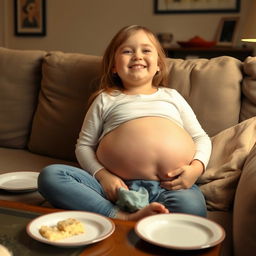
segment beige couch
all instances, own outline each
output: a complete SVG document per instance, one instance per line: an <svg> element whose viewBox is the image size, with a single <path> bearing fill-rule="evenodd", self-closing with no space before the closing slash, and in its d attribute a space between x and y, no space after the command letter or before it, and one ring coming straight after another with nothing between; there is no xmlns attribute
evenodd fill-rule
<svg viewBox="0 0 256 256"><path fill-rule="evenodd" d="M205 195L209 211L209 218L219 222L225 229L227 234L221 255L252 256L256 251L256 147L254 146L256 137L255 121L256 109L256 57L249 58L243 63L233 58L225 56L208 60L204 59L191 60L167 59L169 70L169 86L175 88L185 97L194 110L203 127L213 139L213 153L208 167L205 173L198 182ZM72 53L15 50L0 48L0 173L29 170L40 172L41 168L52 163L63 163L77 165L74 153L76 140L86 111L88 97L98 84L100 57ZM36 192L16 194L0 190L0 199L20 201L31 204L46 205L44 199Z"/></svg>

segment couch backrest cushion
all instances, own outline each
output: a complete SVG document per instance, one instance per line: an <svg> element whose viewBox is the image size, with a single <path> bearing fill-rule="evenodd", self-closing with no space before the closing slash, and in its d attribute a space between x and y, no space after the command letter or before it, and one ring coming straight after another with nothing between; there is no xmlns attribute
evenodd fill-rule
<svg viewBox="0 0 256 256"><path fill-rule="evenodd" d="M34 119L32 129L30 140L28 146L30 151L58 158L69 160L75 160L75 145L86 112L88 99L95 87L98 83L100 63L101 58L96 56L89 56L81 54L56 52L50 52L45 58L43 64L43 73L41 89L38 106Z"/></svg>
<svg viewBox="0 0 256 256"><path fill-rule="evenodd" d="M193 59L189 60L173 59L168 59L169 73L169 86L178 90L188 102L191 106L196 114L202 126L210 136L214 136L219 132L238 123L241 104L242 63L238 60L231 57L224 56L210 59Z"/></svg>
<svg viewBox="0 0 256 256"><path fill-rule="evenodd" d="M41 65L43 57L46 53L43 51L33 51L15 50L3 48L0 48L0 147L19 148L24 148L27 144L28 139L30 132L33 115L37 104L38 95L41 77Z"/></svg>
<svg viewBox="0 0 256 256"><path fill-rule="evenodd" d="M240 116L240 120L242 121L251 117L256 116L256 57L247 57L243 65L245 76L243 80L242 87L242 103Z"/></svg>
<svg viewBox="0 0 256 256"><path fill-rule="evenodd" d="M47 55L43 62L43 73L41 89L38 106L33 123L32 131L29 143L29 149L33 152L67 160L75 160L75 146L87 107L87 101L89 96L98 84L99 72L101 58L100 57L69 53L53 52ZM240 100L241 94L240 85L242 78L242 65L240 61L230 57L221 57L213 59L199 59L193 60L167 59L169 70L169 86L176 89L182 94L192 107L203 127L211 137L221 131L238 123L240 110Z"/></svg>

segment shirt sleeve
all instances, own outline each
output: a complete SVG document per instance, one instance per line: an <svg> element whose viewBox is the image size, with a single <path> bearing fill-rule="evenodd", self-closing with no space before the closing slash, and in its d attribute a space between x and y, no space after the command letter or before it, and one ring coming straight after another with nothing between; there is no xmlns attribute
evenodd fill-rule
<svg viewBox="0 0 256 256"><path fill-rule="evenodd" d="M198 160L202 162L205 170L209 161L212 149L212 144L210 139L206 132L204 131L199 122L194 112L190 106L184 98L176 91L176 96L179 103L178 106L183 124L184 129L190 134L195 144L196 148L196 152L194 156L194 160Z"/></svg>
<svg viewBox="0 0 256 256"><path fill-rule="evenodd" d="M96 150L99 138L102 132L103 124L102 115L103 117L102 111L103 107L102 100L102 96L100 93L95 99L86 113L76 146L76 150L75 151L77 159L81 167L92 175L95 176L96 172L105 167L97 160L96 154Z"/></svg>

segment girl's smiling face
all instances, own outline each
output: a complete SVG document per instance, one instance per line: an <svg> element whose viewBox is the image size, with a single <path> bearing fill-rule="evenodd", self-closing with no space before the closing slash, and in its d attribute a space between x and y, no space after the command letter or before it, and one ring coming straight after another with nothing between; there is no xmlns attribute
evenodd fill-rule
<svg viewBox="0 0 256 256"><path fill-rule="evenodd" d="M118 74L122 81L125 91L143 92L152 89L152 81L157 71L159 71L158 58L158 53L156 48L153 42L143 30L138 30L133 34L122 44L118 48L115 55L115 63L113 68L113 72Z"/></svg>

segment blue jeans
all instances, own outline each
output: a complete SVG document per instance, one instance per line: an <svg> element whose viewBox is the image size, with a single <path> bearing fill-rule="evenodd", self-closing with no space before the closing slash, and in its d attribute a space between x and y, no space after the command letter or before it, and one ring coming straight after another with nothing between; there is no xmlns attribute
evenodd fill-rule
<svg viewBox="0 0 256 256"><path fill-rule="evenodd" d="M43 197L49 201L53 205L58 208L89 211L101 214L110 217L115 217L116 213L120 209L113 203L106 199L103 189L99 182L87 172L81 169L75 167L64 165L56 164L45 167L41 172L38 179L38 188ZM129 189L137 191L141 187L146 188L149 194L149 202L158 202L164 205L170 212L191 214L206 217L207 211L204 196L198 187L194 184L190 189L174 190L167 190L161 187L159 181L141 180L126 180L125 182L129 188Z"/></svg>

